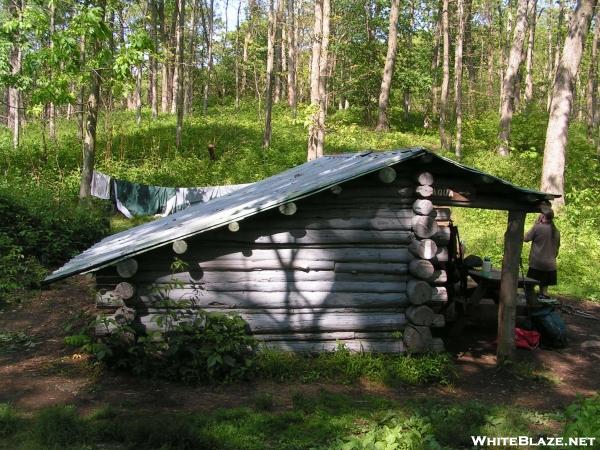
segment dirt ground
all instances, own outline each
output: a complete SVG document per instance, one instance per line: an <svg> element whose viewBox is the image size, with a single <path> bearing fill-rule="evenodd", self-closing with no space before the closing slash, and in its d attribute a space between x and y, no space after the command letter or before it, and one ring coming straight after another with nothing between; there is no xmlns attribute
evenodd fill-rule
<svg viewBox="0 0 600 450"><path fill-rule="evenodd" d="M579 394L592 395L600 391L600 379L595 371L600 364L600 304L561 298L562 303L594 315L597 320L562 313L569 329L570 346L562 351L539 349L534 351L518 350L519 362L512 373L495 368L495 327L493 315L467 328L461 337L447 340L448 349L455 355L457 374L456 381L449 386L402 387L394 388L366 381L350 386L341 385L277 383L260 381L223 386L202 386L192 387L175 383L142 379L97 370L87 363L86 358L64 344L64 336L74 332L67 329L81 321L82 312L94 310L91 280L82 276L55 284L18 307L0 310L0 332L23 331L37 344L30 349L22 352L0 353L0 402L9 402L21 410L30 411L54 404L73 404L85 411L108 404L156 410L209 410L220 407L246 405L259 393L274 393L284 405L298 392L309 394L323 389L353 395L381 395L387 398L435 398L451 400L471 400L516 405L544 410L553 410L566 406Z"/></svg>

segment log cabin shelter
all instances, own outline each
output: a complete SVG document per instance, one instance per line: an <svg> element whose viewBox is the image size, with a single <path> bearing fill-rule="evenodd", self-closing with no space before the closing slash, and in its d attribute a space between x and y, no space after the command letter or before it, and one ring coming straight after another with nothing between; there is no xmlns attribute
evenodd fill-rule
<svg viewBox="0 0 600 450"><path fill-rule="evenodd" d="M67 263L44 279L46 284L80 273L94 272L97 286L96 302L106 320L98 321L97 334L111 333L124 321L131 321L140 333L167 332L159 316L176 311L178 321L197 316L199 311L239 314L262 345L292 351L328 351L343 343L349 350L383 352L420 352L444 349L435 328L444 326L447 306L454 296L454 281L448 269L454 254L455 238L452 232L450 207L471 207L509 211L501 289L499 338L507 340L505 350L510 353L513 327L518 268L526 212L538 212L541 206L557 196L523 188L418 147L381 152L375 151L323 156L205 203L107 237Z"/></svg>

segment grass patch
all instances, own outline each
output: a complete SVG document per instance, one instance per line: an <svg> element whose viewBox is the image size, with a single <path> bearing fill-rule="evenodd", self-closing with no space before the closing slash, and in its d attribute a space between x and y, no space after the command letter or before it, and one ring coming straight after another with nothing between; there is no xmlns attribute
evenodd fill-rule
<svg viewBox="0 0 600 450"><path fill-rule="evenodd" d="M19 351L25 351L33 349L38 343L32 337L21 331L15 332L6 331L8 332L0 332L0 354L5 353L13 353Z"/></svg>
<svg viewBox="0 0 600 450"><path fill-rule="evenodd" d="M507 405L496 405L475 401L449 403L433 399L425 400L408 399L401 402L378 396L348 396L323 390L313 395L298 392L290 409L278 404L272 409L266 410L252 398L252 405L235 408L184 413L104 407L86 416L79 415L72 407L54 407L43 410L31 417L22 416L8 408L13 425L0 442L1 449L101 448L122 449L225 449L246 450L279 449L285 450L315 448L321 449L428 448L460 449L472 447L471 435L509 436L524 435L560 435L563 429L571 435L597 436L597 429L583 426L594 426L598 403L597 398L578 401L564 412L539 412ZM6 415L0 407L0 425Z"/></svg>
<svg viewBox="0 0 600 450"><path fill-rule="evenodd" d="M383 383L387 385L409 384L413 385L432 383L448 384L452 381L454 374L454 368L451 356L445 353L414 356L408 355L389 355L351 352L341 346L337 351L321 353L316 355L297 354L272 350L262 350L258 355L256 363L257 367L257 374L262 378L272 379L280 382L289 381L309 382L322 381L328 381L346 384L351 384L362 378Z"/></svg>

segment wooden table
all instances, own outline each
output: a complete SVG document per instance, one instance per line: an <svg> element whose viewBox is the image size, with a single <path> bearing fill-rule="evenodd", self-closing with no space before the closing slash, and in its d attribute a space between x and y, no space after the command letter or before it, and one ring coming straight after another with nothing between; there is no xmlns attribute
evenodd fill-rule
<svg viewBox="0 0 600 450"><path fill-rule="evenodd" d="M501 271L492 268L491 272L484 274L480 270L474 269L470 269L468 273L477 284L477 286L469 298L468 303L472 305L477 305L482 298L491 298L497 301L500 287ZM519 277L518 283L518 287L524 289L526 299L528 306L533 306L537 304L537 296L535 292L535 287L541 283L537 280L526 277Z"/></svg>

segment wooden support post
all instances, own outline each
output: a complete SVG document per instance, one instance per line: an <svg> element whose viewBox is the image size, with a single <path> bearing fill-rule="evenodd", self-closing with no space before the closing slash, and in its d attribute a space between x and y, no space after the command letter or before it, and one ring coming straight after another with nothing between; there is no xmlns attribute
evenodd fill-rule
<svg viewBox="0 0 600 450"><path fill-rule="evenodd" d="M509 210L507 229L504 238L504 252L500 284L500 301L498 315L498 334L497 357L497 364L502 364L513 359L515 350L515 338L516 302L520 260L522 248L525 217L526 213L522 211Z"/></svg>

